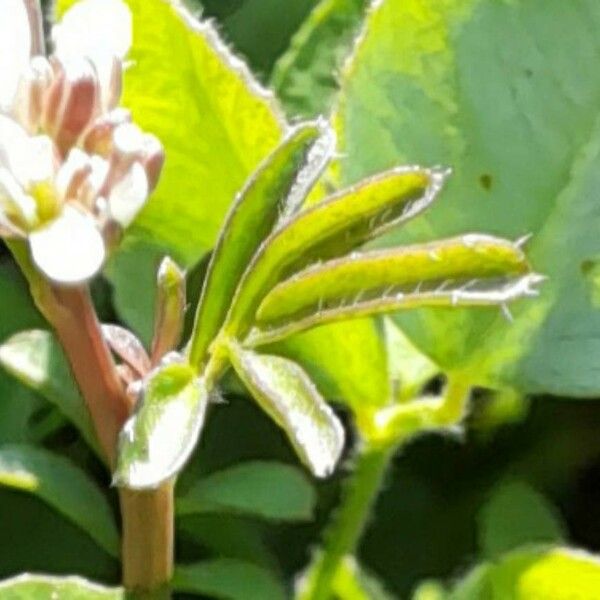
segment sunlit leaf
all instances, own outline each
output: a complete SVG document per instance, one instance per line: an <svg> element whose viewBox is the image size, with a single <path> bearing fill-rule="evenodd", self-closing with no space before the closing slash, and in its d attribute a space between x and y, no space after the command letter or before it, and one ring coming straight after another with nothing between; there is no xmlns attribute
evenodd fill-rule
<svg viewBox="0 0 600 600"><path fill-rule="evenodd" d="M207 595L228 600L284 600L287 596L281 582L269 571L252 563L226 558L207 561L185 566L181 565L176 568L173 580L173 586L177 591L191 593Z"/></svg>
<svg viewBox="0 0 600 600"><path fill-rule="evenodd" d="M351 406L355 413L387 404L392 399L391 381L385 342L377 322L372 319L357 319L350 322L338 322L309 330L289 337L265 348L268 352L284 356L302 364L325 397Z"/></svg>
<svg viewBox="0 0 600 600"><path fill-rule="evenodd" d="M588 260L600 254L598 191L600 183L600 126L597 119L600 90L598 28L600 24L600 4L589 0L513 2L467 0L460 2L427 2L423 0L386 0L375 4L352 62L344 72L342 90L334 119L339 141L338 186L345 186L393 164L422 162L446 164L454 170L446 194L426 215L381 243L390 244L428 241L469 231L480 231L514 239L532 232L528 253L536 270L550 277L538 301L524 302L514 309L514 324L507 323L495 310L438 310L417 314L402 313L397 319L414 343L444 369L469 370L474 381L486 386L511 385L529 391L596 397L600 386L596 358L599 354L600 311L594 306L584 273Z"/></svg>
<svg viewBox="0 0 600 600"><path fill-rule="evenodd" d="M325 113L330 109L333 97L339 88L339 72L352 47L368 5L368 0L322 0L315 7L292 39L289 49L278 60L272 73L271 83L290 114L309 116Z"/></svg>
<svg viewBox="0 0 600 600"><path fill-rule="evenodd" d="M177 498L177 511L179 515L199 514L207 512L226 512L254 515L263 518L277 520L309 520L312 516L316 498L314 490L303 474L299 473L296 468L282 464L256 461L237 465L211 474L199 480L188 490Z"/></svg>
<svg viewBox="0 0 600 600"><path fill-rule="evenodd" d="M6 486L36 495L85 531L105 550L113 556L119 556L119 536L109 504L94 482L81 470L66 459L55 455L43 449L25 445L9 445L0 447L0 485Z"/></svg>
<svg viewBox="0 0 600 600"><path fill-rule="evenodd" d="M258 304L266 292L274 285L292 268L298 269L312 262L346 253L353 248L382 233L392 226L401 224L411 219L428 207L435 198L444 180L445 172L441 170L429 170L416 168L396 169L383 173L302 212L283 227L275 231L262 245L246 272L226 324L227 333L239 335L250 323Z"/></svg>
<svg viewBox="0 0 600 600"><path fill-rule="evenodd" d="M562 548L534 548L510 553L496 563L487 563L477 568L448 596L449 600L570 600L596 600L600 584L600 562L598 558L581 551Z"/></svg>
<svg viewBox="0 0 600 600"><path fill-rule="evenodd" d="M326 165L327 157L310 172L303 175L308 181L298 181L298 176L307 164L310 149L322 133L322 129L313 123L300 126L293 130L279 147L268 157L239 194L230 210L212 255L197 312L195 332L190 353L192 364L198 364L202 361L210 343L222 325L240 278L263 239L267 237L286 209L286 203L295 186L309 187ZM301 203L304 198L300 188L300 198L291 202Z"/></svg>
<svg viewBox="0 0 600 600"><path fill-rule="evenodd" d="M501 305L520 297L536 293L534 286L539 277L531 273L523 252L510 242L485 236L470 235L431 244L357 254L310 267L278 285L264 298L257 312L257 324L260 329L250 337L254 343L276 339L307 328L332 321L385 312L432 306L458 306Z"/></svg>
<svg viewBox="0 0 600 600"><path fill-rule="evenodd" d="M0 595L3 600L38 600L55 598L62 600L125 600L125 594L123 590L115 588L111 589L90 582L79 577L59 577L44 575L25 574L0 582Z"/></svg>
<svg viewBox="0 0 600 600"><path fill-rule="evenodd" d="M208 400L208 395L203 382L191 367L183 364L173 364L158 369L149 375L143 386L142 396L138 408L124 426L119 438L118 462L114 476L114 484L135 489L148 489L155 488L178 473L192 452L200 434Z"/></svg>
<svg viewBox="0 0 600 600"><path fill-rule="evenodd" d="M52 334L47 331L33 330L14 335L0 346L0 364L26 386L36 391L56 407L79 430L86 441L100 456L100 452L89 414L75 384L62 350Z"/></svg>
<svg viewBox="0 0 600 600"><path fill-rule="evenodd" d="M261 355L233 345L230 349L230 357L236 372L263 409L285 432L300 458L317 477L326 477L332 473L344 447L344 429L333 411L324 400L308 376L299 365L287 359L275 356Z"/></svg>

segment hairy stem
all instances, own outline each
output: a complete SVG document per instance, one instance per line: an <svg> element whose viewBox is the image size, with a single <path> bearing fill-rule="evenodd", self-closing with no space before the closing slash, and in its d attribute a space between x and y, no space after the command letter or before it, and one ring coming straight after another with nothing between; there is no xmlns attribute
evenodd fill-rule
<svg viewBox="0 0 600 600"><path fill-rule="evenodd" d="M359 450L354 468L347 485L340 509L325 535L324 547L309 576L306 588L299 595L298 600L329 600L332 593L332 587L337 571L346 556L354 554L383 481L384 476L393 453L392 448L372 448L366 445Z"/></svg>
<svg viewBox="0 0 600 600"><path fill-rule="evenodd" d="M174 483L168 481L156 490L148 491L138 491L127 489L120 489L120 502L123 521L123 582L126 588L140 598L159 600L170 598L168 585L173 573L174 535Z"/></svg>

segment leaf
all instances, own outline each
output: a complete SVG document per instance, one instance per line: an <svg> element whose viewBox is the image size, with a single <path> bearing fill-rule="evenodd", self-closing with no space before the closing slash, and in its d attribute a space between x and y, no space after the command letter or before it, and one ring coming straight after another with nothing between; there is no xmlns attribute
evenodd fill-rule
<svg viewBox="0 0 600 600"><path fill-rule="evenodd" d="M109 504L95 484L85 473L65 459L40 448L24 445L6 445L0 447L0 485L6 486L36 495L85 531L105 550L112 556L117 557L119 553L119 536Z"/></svg>
<svg viewBox="0 0 600 600"><path fill-rule="evenodd" d="M564 538L564 527L555 510L545 498L525 483L516 482L501 483L494 491L491 497L481 510L479 517L480 527L480 545L485 556L491 559L528 544L537 543L560 543Z"/></svg>
<svg viewBox="0 0 600 600"><path fill-rule="evenodd" d="M446 197L423 217L381 243L388 244L420 242L477 230L512 239L533 232L528 252L536 270L550 277L539 301L524 302L514 309L515 324L509 325L494 311L440 310L398 315L398 322L415 344L445 370L468 370L474 382L487 386L512 385L526 392L550 392L563 395L596 396L600 386L596 358L600 351L600 313L593 305L583 272L587 260L600 254L598 192L600 181L600 123L598 119L600 46L596 33L600 24L600 4L588 0L515 2L468 0L432 3L425 0L386 0L375 5L352 62L346 67L334 121L343 157L336 166L337 184L342 187L389 166L404 163L446 164L454 169Z"/></svg>
<svg viewBox="0 0 600 600"><path fill-rule="evenodd" d="M321 0L312 11L292 39L289 49L276 62L271 79L272 86L290 114L308 116L315 116L329 111L334 95L339 89L338 71L349 53L357 35L368 4L368 0Z"/></svg>
<svg viewBox="0 0 600 600"><path fill-rule="evenodd" d="M298 177L307 165L309 151L323 131L317 124L311 123L296 127L275 151L267 158L241 191L230 210L212 255L197 311L195 328L190 353L191 364L202 364L210 342L214 339L222 325L240 278L262 241L271 231L285 210L288 198L298 183ZM308 182L302 182L302 187L309 187L325 166L331 153L332 148L313 171L304 175ZM300 189L300 203L304 195Z"/></svg>
<svg viewBox="0 0 600 600"><path fill-rule="evenodd" d="M350 406L356 414L387 404L392 398L385 343L376 321L368 318L354 320L350 322L338 322L305 331L265 347L266 351L289 358L303 366L326 397Z"/></svg>
<svg viewBox="0 0 600 600"><path fill-rule="evenodd" d="M120 434L117 465L114 475L114 485L137 489L152 489L174 476L181 470L195 447L201 431L208 401L208 394L202 379L197 378L194 370L186 364L171 364L153 371L145 381L139 407L125 424Z"/></svg>
<svg viewBox="0 0 600 600"><path fill-rule="evenodd" d="M252 515L267 519L290 521L311 520L316 499L314 489L304 476L293 467L284 464L256 461L240 464L211 474L195 483L193 487L177 498L177 514L181 516L200 513L213 512L236 513Z"/></svg>
<svg viewBox="0 0 600 600"><path fill-rule="evenodd" d="M89 414L74 382L67 362L60 346L50 332L39 330L33 330L16 334L0 346L0 365L25 385L39 393L62 413L69 421L75 425L86 441L98 456L102 456L98 445Z"/></svg>
<svg viewBox="0 0 600 600"><path fill-rule="evenodd" d="M236 372L262 408L285 432L300 458L316 477L325 477L331 474L342 452L344 445L344 429L333 411L324 400L306 373L295 362L276 356L260 355L233 345L230 348L230 358Z"/></svg>
<svg viewBox="0 0 600 600"><path fill-rule="evenodd" d="M292 268L298 269L312 262L346 253L353 248L382 233L390 227L404 223L423 211L435 198L444 180L445 172L441 170L428 170L415 167L392 170L374 177L353 188L345 190L323 202L304 211L266 239L250 264L241 282L225 326L226 332L231 335L239 335L245 332L262 297Z"/></svg>
<svg viewBox="0 0 600 600"><path fill-rule="evenodd" d="M449 595L449 600L572 600L595 600L600 584L600 562L597 558L582 551L560 548L538 548L510 553L497 563L487 563L479 567L468 577L466 581Z"/></svg>
<svg viewBox="0 0 600 600"><path fill-rule="evenodd" d="M287 336L291 333L331 321L386 312L431 306L475 306L495 304L501 305L516 298L536 293L534 286L539 277L529 272L529 267L522 251L510 242L485 236L470 235L428 244L381 251L373 251L334 260L308 268L276 286L262 301L255 317L259 330L250 335L248 343L257 344Z"/></svg>
<svg viewBox="0 0 600 600"><path fill-rule="evenodd" d="M375 576L368 572L351 557L346 557L341 564L335 576L333 584L333 590L338 600L392 600L392 596L388 593L383 585Z"/></svg>
<svg viewBox="0 0 600 600"><path fill-rule="evenodd" d="M25 574L0 582L0 596L5 600L37 600L54 598L62 600L121 600L125 598L123 590L116 588L107 588L99 586L79 577L56 577L45 575Z"/></svg>
<svg viewBox="0 0 600 600"><path fill-rule="evenodd" d="M251 563L233 559L222 558L198 563L191 565L177 566L175 572L173 580L173 587L180 592L195 593L228 600L284 600L286 596L284 588L278 579L269 571Z"/></svg>

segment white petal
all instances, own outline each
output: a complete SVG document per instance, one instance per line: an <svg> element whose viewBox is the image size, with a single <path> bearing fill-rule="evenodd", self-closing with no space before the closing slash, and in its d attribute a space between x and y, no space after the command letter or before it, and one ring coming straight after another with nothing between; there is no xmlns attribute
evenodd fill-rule
<svg viewBox="0 0 600 600"><path fill-rule="evenodd" d="M54 27L52 34L55 44L56 53L60 55L73 55L84 56L89 58L115 56L121 59L125 57L132 43L132 18L128 7L120 0L83 0L73 6L64 16L61 22Z"/></svg>
<svg viewBox="0 0 600 600"><path fill-rule="evenodd" d="M33 226L37 220L37 206L34 199L25 192L8 170L0 166L0 210L18 226L28 228Z"/></svg>
<svg viewBox="0 0 600 600"><path fill-rule="evenodd" d="M4 167L12 170L11 165L14 160L13 156L17 157L26 152L26 146L28 142L28 134L15 120L0 114L0 167Z"/></svg>
<svg viewBox="0 0 600 600"><path fill-rule="evenodd" d="M28 13L22 0L0 0L0 110L7 112L11 107L21 74L27 66L30 56L32 44Z"/></svg>
<svg viewBox="0 0 600 600"><path fill-rule="evenodd" d="M55 181L57 190L61 198L66 199L67 192L75 176L87 168L91 169L90 158L86 153L74 147L69 153L66 160L57 172Z"/></svg>
<svg viewBox="0 0 600 600"><path fill-rule="evenodd" d="M127 227L134 219L145 203L148 196L148 183L145 170L139 163L135 162L120 181L113 186L108 200L110 216L115 220L123 227Z"/></svg>
<svg viewBox="0 0 600 600"><path fill-rule="evenodd" d="M103 239L95 221L75 208L67 205L59 217L43 228L30 234L29 239L31 254L34 262L46 277L57 283L69 285L74 285L85 282L95 275L101 269L105 256L105 248Z"/></svg>

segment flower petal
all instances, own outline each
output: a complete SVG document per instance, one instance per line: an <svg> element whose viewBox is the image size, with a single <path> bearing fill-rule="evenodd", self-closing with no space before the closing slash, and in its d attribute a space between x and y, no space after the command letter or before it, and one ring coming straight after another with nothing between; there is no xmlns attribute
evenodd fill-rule
<svg viewBox="0 0 600 600"><path fill-rule="evenodd" d="M14 227L27 229L35 225L37 218L37 205L32 197L26 194L10 172L6 169L0 166L0 210L3 214L4 219L10 222Z"/></svg>
<svg viewBox="0 0 600 600"><path fill-rule="evenodd" d="M120 92L120 62L126 55L132 43L132 18L128 7L120 0L83 0L71 8L65 15L61 23L55 26L52 33L57 56L84 56L91 60L96 68L102 91L103 101L105 108L112 108L115 98Z"/></svg>
<svg viewBox="0 0 600 600"><path fill-rule="evenodd" d="M105 250L104 241L95 221L75 208L67 205L59 217L44 227L31 233L29 237L30 248L33 261L43 274L51 280L57 283L69 285L74 285L82 283L93 277L102 267L105 257Z"/></svg>
<svg viewBox="0 0 600 600"><path fill-rule="evenodd" d="M25 69L29 61L32 46L32 42L28 11L23 0L1 0L0 5L0 111L7 111L11 108L21 74Z"/></svg>
<svg viewBox="0 0 600 600"><path fill-rule="evenodd" d="M144 169L140 163L134 162L124 176L112 187L108 201L110 216L123 227L127 227L133 221L135 217L144 205L148 196L148 180Z"/></svg>

